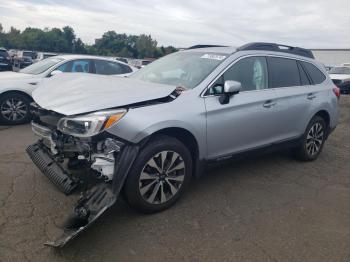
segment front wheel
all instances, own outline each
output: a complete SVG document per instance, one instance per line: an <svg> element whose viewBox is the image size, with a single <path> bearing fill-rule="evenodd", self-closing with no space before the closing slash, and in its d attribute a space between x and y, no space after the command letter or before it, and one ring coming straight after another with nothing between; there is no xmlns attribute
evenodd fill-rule
<svg viewBox="0 0 350 262"><path fill-rule="evenodd" d="M313 161L318 157L321 152L326 138L327 132L326 124L323 118L319 116L314 116L308 125L304 134L302 138L302 142L295 150L296 157L301 160L306 161Z"/></svg>
<svg viewBox="0 0 350 262"><path fill-rule="evenodd" d="M190 181L192 170L192 160L190 152L181 142L174 138L166 136L159 136L151 141L142 149L131 170L125 183L124 191L127 201L132 208L144 213L152 213L161 211L168 208L176 202L183 194Z"/></svg>
<svg viewBox="0 0 350 262"><path fill-rule="evenodd" d="M0 96L0 123L10 125L22 124L30 121L31 117L29 107L31 102L29 98L22 94L18 93L8 93Z"/></svg>

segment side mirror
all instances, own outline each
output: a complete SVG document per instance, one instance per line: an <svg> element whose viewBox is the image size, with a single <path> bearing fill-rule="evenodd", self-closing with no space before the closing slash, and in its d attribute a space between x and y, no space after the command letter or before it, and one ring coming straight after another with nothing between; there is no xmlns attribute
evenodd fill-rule
<svg viewBox="0 0 350 262"><path fill-rule="evenodd" d="M220 104L225 104L229 103L230 97L231 96L237 94L241 91L242 87L241 83L237 81L230 80L226 80L224 84L224 90L223 94L219 97L219 100Z"/></svg>
<svg viewBox="0 0 350 262"><path fill-rule="evenodd" d="M50 76L54 76L62 73L63 72L59 70L55 70L51 72L49 76L52 77Z"/></svg>

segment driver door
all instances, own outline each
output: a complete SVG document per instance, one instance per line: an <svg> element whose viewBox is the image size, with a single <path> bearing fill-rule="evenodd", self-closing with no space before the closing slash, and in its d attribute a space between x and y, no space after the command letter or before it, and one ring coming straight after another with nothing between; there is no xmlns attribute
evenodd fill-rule
<svg viewBox="0 0 350 262"><path fill-rule="evenodd" d="M276 98L274 90L268 88L268 82L267 63L265 57L258 56L242 58L228 69L207 91L204 98L207 112L207 136L208 158L211 159L228 156L232 154L267 145L274 141L274 128L276 112L274 107ZM239 81L242 85L242 90L237 94L230 97L229 103L225 104L220 104L219 97L223 90L223 83L228 80Z"/></svg>

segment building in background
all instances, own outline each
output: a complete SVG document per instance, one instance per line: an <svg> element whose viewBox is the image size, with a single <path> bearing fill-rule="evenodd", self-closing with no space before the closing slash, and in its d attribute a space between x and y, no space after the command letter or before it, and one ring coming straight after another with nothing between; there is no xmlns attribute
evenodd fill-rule
<svg viewBox="0 0 350 262"><path fill-rule="evenodd" d="M343 64L344 63L350 63L350 49L312 49L313 55L314 53L315 58L323 63L327 66L338 66Z"/></svg>

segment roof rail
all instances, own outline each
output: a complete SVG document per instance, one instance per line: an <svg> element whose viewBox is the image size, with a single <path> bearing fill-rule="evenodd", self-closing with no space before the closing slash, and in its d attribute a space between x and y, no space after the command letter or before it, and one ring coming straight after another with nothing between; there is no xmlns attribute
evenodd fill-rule
<svg viewBox="0 0 350 262"><path fill-rule="evenodd" d="M203 48L218 47L226 47L228 46L220 45L202 45L198 44L200 45L195 45L188 48L186 49L194 49Z"/></svg>
<svg viewBox="0 0 350 262"><path fill-rule="evenodd" d="M315 58L311 50L297 47L295 47L284 45L273 43L257 42L253 42L255 43L249 43L237 48L238 51L253 50L261 50L274 51L288 53L292 54L306 57L314 59Z"/></svg>

